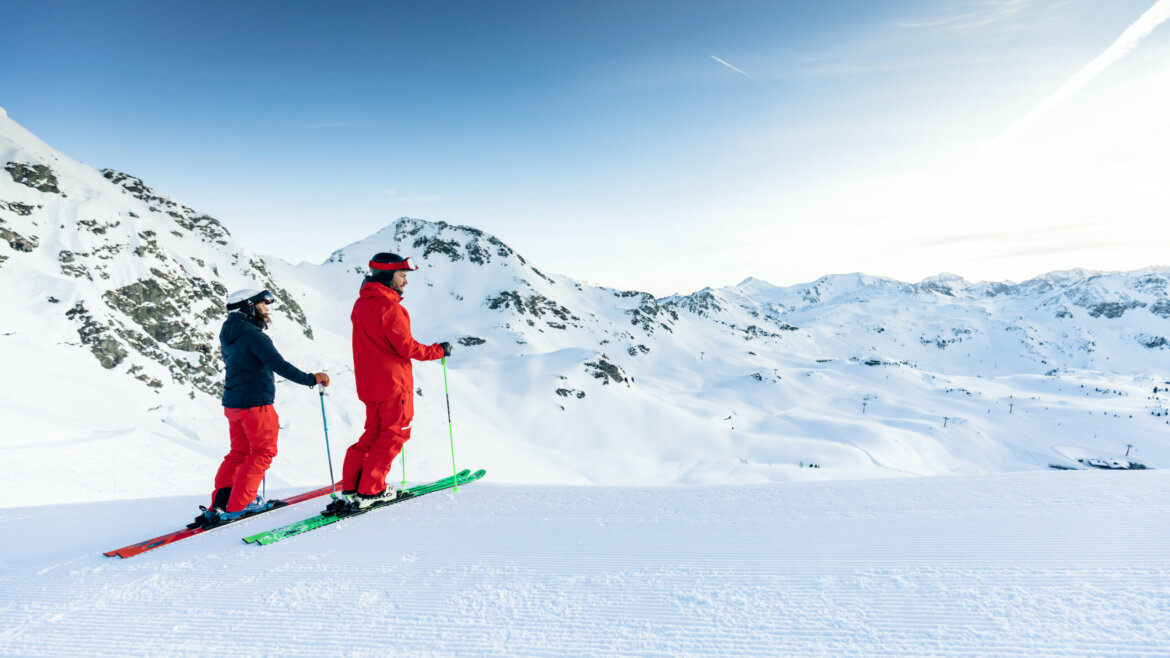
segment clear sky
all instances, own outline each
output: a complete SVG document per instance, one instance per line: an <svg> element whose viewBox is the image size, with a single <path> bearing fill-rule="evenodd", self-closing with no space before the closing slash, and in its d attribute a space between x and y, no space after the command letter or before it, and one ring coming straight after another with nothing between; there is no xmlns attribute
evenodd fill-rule
<svg viewBox="0 0 1170 658"><path fill-rule="evenodd" d="M252 251L313 262L403 216L471 225L495 234L541 268L594 283L666 294L735 283L750 275L783 285L854 270L913 281L945 271L974 280L1022 279L1058 268L1130 269L1170 263L1170 20L1170 0L971 0L811 2L196 2L0 2L0 103L13 119L71 157L138 176L156 189L222 220Z"/></svg>

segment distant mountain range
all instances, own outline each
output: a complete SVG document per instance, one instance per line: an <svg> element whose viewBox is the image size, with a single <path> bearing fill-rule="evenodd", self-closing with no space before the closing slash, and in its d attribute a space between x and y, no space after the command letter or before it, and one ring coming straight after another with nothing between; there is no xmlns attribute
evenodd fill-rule
<svg viewBox="0 0 1170 658"><path fill-rule="evenodd" d="M46 448L68 461L86 459L66 442L106 446L110 432L131 432L135 447L168 444L172 461L192 454L201 469L227 446L216 407L223 380L217 335L228 290L267 287L279 298L272 336L287 358L304 369L328 368L334 376L332 432L347 439L359 431L363 416L350 379L349 311L371 254L384 250L415 257L423 269L412 275L405 300L419 341L456 343L448 374L463 456L503 479L528 482L649 483L760 481L1045 468L1077 445L1080 454L1115 455L1133 443L1149 462L1170 465L1165 394L1153 392L1170 381L1170 267L1121 273L1058 271L1021 283L973 283L945 274L915 284L857 274L827 276L811 283L780 288L758 279L668 298L586 285L532 264L500 239L470 227L404 217L314 266L254 254L237 242L223 223L158 193L136 177L75 162L38 139L0 112L0 287L5 311L0 322L0 354L19 377L6 379L4 411L12 427L0 450L18 451L48 426L59 439ZM284 383L277 404L290 437L282 438L283 482L318 479L320 411L306 391ZM419 401L415 437L407 448L423 471L449 462L441 368L418 363ZM87 405L63 405L54 391L84 387ZM158 487L176 486L176 479L159 476Z"/></svg>

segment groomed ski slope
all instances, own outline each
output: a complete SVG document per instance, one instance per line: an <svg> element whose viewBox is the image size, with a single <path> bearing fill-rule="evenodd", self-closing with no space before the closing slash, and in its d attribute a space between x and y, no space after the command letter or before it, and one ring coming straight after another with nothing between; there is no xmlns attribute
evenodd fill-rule
<svg viewBox="0 0 1170 658"><path fill-rule="evenodd" d="M316 507L296 506L123 561L99 553L167 529L186 518L198 502L194 497L0 509L0 653L19 655L833 655L1170 655L1170 472L1077 471L740 486L639 488L514 486L482 482L412 501L269 546L244 545L241 536L299 518Z"/></svg>

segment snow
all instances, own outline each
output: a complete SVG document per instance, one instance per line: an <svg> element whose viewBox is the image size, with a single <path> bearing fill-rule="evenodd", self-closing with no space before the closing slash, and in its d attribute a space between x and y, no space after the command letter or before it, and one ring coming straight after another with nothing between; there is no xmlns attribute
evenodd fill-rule
<svg viewBox="0 0 1170 658"><path fill-rule="evenodd" d="M25 466L0 483L0 499L16 505L36 503L41 483L61 471L77 474L58 483L54 493L63 502L159 495L204 493L226 445L218 399L177 376L206 362L216 368L221 300L192 288L214 284L226 291L272 284L286 291L270 331L281 354L304 371L328 371L334 382L327 404L336 455L361 432L364 411L353 386L348 316L367 261L378 250L413 255L423 269L412 274L405 301L420 341L456 343L447 371L457 447L466 462L489 470L497 481L525 484L656 485L839 479L1037 470L1061 458L1052 445L1088 445L1099 459L1118 458L1128 447L1153 468L1170 463L1167 417L1156 415L1167 395L1150 395L1170 371L1167 318L1166 268L1126 273L1062 272L1020 284L971 284L944 274L917 285L855 273L782 288L756 279L686 297L657 300L643 293L588 286L536 267L497 238L468 227L404 218L336 252L324 263L295 265L250 253L228 235L211 237L176 223L173 213L199 219L195 212L142 187L137 178L112 180L50 148L8 118L0 123L0 159L51 165L66 197L40 192L0 176L0 201L34 208L28 216L0 208L0 226L40 240L30 253L0 242L0 355L20 377L0 380L0 411L9 423L0 454ZM282 420L280 453L269 476L273 486L311 485L325 474L319 401L312 391L281 381L275 405ZM126 287L160 281L159 272L182 283L179 340L159 338L149 354L124 341L125 334L166 334L108 303ZM428 469L449 462L443 372L435 363L419 363L414 439L408 449L412 468ZM68 315L79 303L128 356L108 370L93 357L82 319ZM624 379L597 378L602 358ZM165 450L167 461L155 466L142 453ZM206 351L183 348L183 336L194 336ZM304 326L288 312L293 300L304 310ZM1099 308L1122 316L1091 315ZM184 463L181 474L164 465Z"/></svg>
<svg viewBox="0 0 1170 658"><path fill-rule="evenodd" d="M485 481L406 503L267 546L245 545L241 537L299 518L318 505L308 502L123 561L99 553L167 530L199 501L183 497L0 510L0 654L300 655L1028 655L1165 655L1170 643L1170 482L1167 472L1053 472L705 487L583 487L507 485Z"/></svg>
<svg viewBox="0 0 1170 658"><path fill-rule="evenodd" d="M1021 283L970 283L947 273L913 284L856 273L781 288L758 279L666 299L586 285L530 263L498 239L469 227L402 218L317 265L257 256L192 210L124 178L116 182L44 144L0 111L0 161L49 165L64 195L40 192L0 174L0 353L7 376L0 380L0 654L479 654L514 655L1170 654L1170 476L1170 344L1169 267L1122 273L1060 271ZM368 257L381 250L414 256L423 268L411 276L405 303L420 341L457 343L447 373L458 467L487 469L487 480L259 549L239 539L317 510L311 502L120 562L99 553L175 529L208 499L211 476L228 445L220 401L192 378L214 359L221 301L207 289L283 288L270 335L287 359L305 371L327 370L334 382L325 401L335 471L365 417L353 387L348 315ZM320 485L327 476L320 399L314 391L277 379L280 450L266 481L273 495ZM416 365L416 420L405 453L409 478L442 477L451 467L443 370L436 362ZM130 287L178 281L163 298L120 309L109 301ZM126 350L125 359L106 368L95 357L94 332ZM1093 462L1149 465L1148 471L1081 470ZM142 321L134 311L172 311Z"/></svg>

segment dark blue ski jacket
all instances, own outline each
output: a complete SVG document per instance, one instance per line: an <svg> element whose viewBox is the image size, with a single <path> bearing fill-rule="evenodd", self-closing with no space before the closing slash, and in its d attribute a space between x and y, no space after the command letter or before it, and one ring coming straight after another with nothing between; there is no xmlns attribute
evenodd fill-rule
<svg viewBox="0 0 1170 658"><path fill-rule="evenodd" d="M247 408L274 404L275 394L274 372L291 381L307 386L315 386L316 376L301 371L283 359L274 346L271 339L263 332L260 322L238 312L230 312L220 332L221 351L226 365L225 385L222 403L225 408Z"/></svg>

